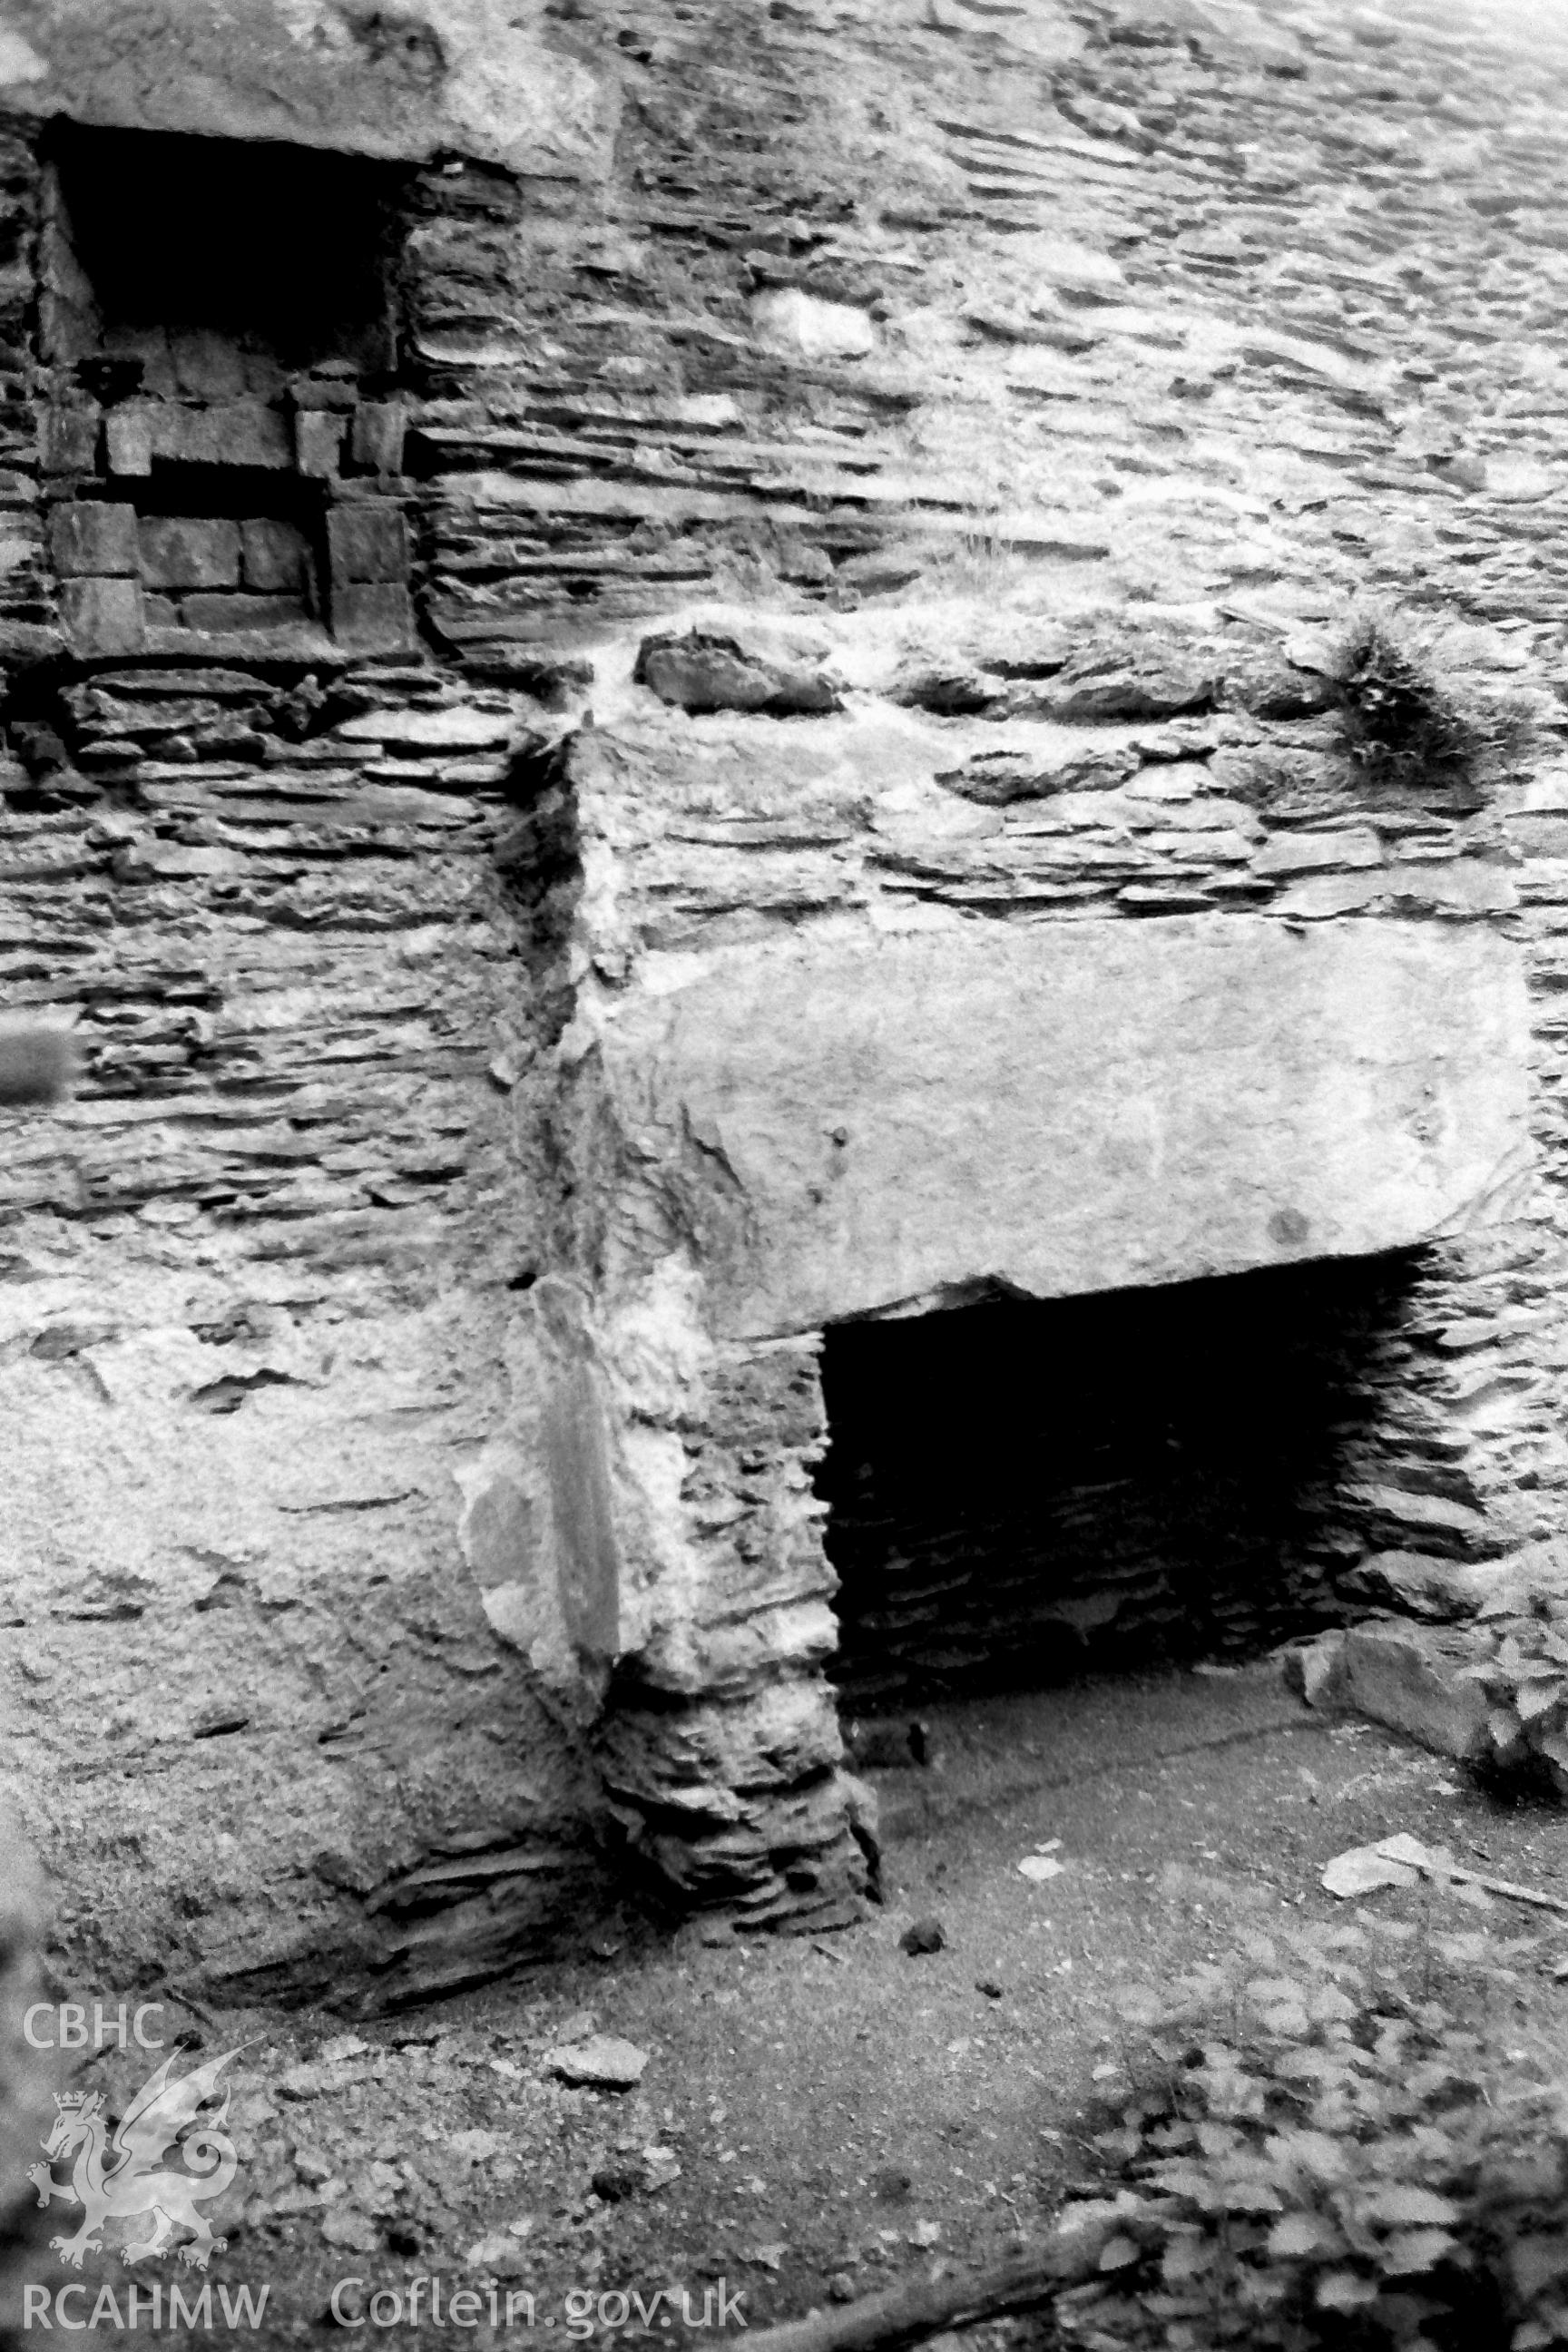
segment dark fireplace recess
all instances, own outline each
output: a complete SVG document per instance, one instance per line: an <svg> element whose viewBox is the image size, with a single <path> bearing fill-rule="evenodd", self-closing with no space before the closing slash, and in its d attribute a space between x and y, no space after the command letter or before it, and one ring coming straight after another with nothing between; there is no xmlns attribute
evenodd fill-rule
<svg viewBox="0 0 1568 2352"><path fill-rule="evenodd" d="M816 1483L829 1509L826 1547L839 1579L840 1650L832 1668L847 1706L865 1713L965 1691L1047 1685L1090 1666L1242 1652L1342 1613L1335 1581L1364 1549L1364 1513L1351 1488L1357 1473L1370 1475L1390 1385L1411 1354L1398 1329L1420 1256L1399 1253L1048 1302L1001 1301L904 1320L858 1321L827 1331L822 1364L830 1444Z"/></svg>

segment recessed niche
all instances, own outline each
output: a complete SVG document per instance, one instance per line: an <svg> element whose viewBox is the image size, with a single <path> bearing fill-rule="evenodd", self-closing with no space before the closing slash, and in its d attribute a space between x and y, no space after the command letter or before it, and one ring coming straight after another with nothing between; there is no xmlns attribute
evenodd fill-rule
<svg viewBox="0 0 1568 2352"><path fill-rule="evenodd" d="M395 363L391 261L404 175L395 168L293 147L58 125L50 142L52 252L46 257L46 358L84 363L103 381L92 388L211 401L279 394L289 373L336 359L362 376L386 371Z"/></svg>
<svg viewBox="0 0 1568 2352"><path fill-rule="evenodd" d="M403 407L396 390L395 267L405 181L401 170L305 150L62 125L51 138L43 247L42 350L56 387L45 471L54 478L51 541L67 632L79 653L123 655L207 638L232 651L234 639L293 631L304 656L323 633L359 650L405 649L414 637L401 481Z"/></svg>

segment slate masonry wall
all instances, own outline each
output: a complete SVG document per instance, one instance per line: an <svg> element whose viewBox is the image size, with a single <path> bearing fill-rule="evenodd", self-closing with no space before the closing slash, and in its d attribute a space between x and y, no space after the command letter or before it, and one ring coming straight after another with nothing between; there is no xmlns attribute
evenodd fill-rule
<svg viewBox="0 0 1568 2352"><path fill-rule="evenodd" d="M0 142L0 653L5 673L4 1003L74 1022L84 1069L74 1101L4 1134L6 1776L61 1890L58 1964L259 1992L402 2000L516 1964L615 1900L630 1869L750 1925L826 1926L865 1899L876 1843L825 1674L838 1636L824 1531L822 1332L845 1318L1400 1255L1407 1273L1358 1347L1356 1435L1302 1507L1319 1605L1359 1606L1563 1532L1564 1316L1559 971L1568 869L1562 659L1563 58L1495 11L1142 0L552 6L496 29L489 83L464 62L472 14L427 9L436 68L406 89L321 0L330 90L265 8L233 34L229 82L106 79L85 35L33 9ZM162 314L92 211L136 153L149 184L330 185L342 199L311 284L357 291L287 314L268 294L287 205L211 316ZM1385 740L1365 616L1420 656L1463 728Z"/></svg>

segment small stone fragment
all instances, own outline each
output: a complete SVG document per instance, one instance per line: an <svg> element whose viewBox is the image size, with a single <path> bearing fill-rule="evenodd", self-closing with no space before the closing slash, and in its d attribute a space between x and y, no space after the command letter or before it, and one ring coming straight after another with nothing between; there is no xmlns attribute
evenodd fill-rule
<svg viewBox="0 0 1568 2352"><path fill-rule="evenodd" d="M327 2039L317 2053L319 2061L325 2064L335 2065L369 2053L370 2046L360 2037L351 2032Z"/></svg>
<svg viewBox="0 0 1568 2352"><path fill-rule="evenodd" d="M606 2203L619 2202L634 2195L645 2186L645 2168L641 2160L626 2158L616 2158L598 2167L591 2176L591 2185L595 2193Z"/></svg>
<svg viewBox="0 0 1568 2352"><path fill-rule="evenodd" d="M1408 1887L1418 1884L1418 1872L1412 1866L1389 1859L1374 1844L1349 1850L1332 1858L1321 1873L1321 1884L1328 1892L1343 1900L1387 1887Z"/></svg>
<svg viewBox="0 0 1568 2352"><path fill-rule="evenodd" d="M1293 1643L1280 1654L1281 1674L1287 1686L1297 1692L1310 1707L1331 1708L1342 1695L1344 1635L1342 1630L1336 1629L1310 1642Z"/></svg>
<svg viewBox="0 0 1568 2352"><path fill-rule="evenodd" d="M274 2087L279 2096L289 2100L304 2100L321 2095L329 2086L329 2077L318 2064L304 2063L288 2069L278 2080Z"/></svg>
<svg viewBox="0 0 1568 2352"><path fill-rule="evenodd" d="M672 2149L660 2146L649 2146L641 2151L643 2168L642 2187L649 2194L670 2185L681 2176L682 2168Z"/></svg>
<svg viewBox="0 0 1568 2352"><path fill-rule="evenodd" d="M629 2089L639 2082L648 2062L648 2053L627 2042L613 2036L595 2034L568 2047L555 2048L546 2053L545 2063L550 2070L569 2084L604 2089Z"/></svg>
<svg viewBox="0 0 1568 2352"><path fill-rule="evenodd" d="M379 2252L382 2242L380 2231L366 2216L351 2209L338 2209L329 2213L322 2224L322 2235L329 2244L346 2250L367 2254Z"/></svg>
<svg viewBox="0 0 1568 2352"><path fill-rule="evenodd" d="M466 2267L491 2272L502 2277L521 2275L530 2260L512 2236L504 2231L490 2232L468 2247L463 2258Z"/></svg>
<svg viewBox="0 0 1568 2352"><path fill-rule="evenodd" d="M944 1948L946 1942L945 1933L942 1923L935 1916L926 1916L912 1922L900 1937L900 1948L911 1957L935 1953Z"/></svg>
<svg viewBox="0 0 1568 2352"><path fill-rule="evenodd" d="M597 2014L590 2010L582 2010L568 2014L553 2031L553 2040L556 2046L563 2047L584 2041L595 2032L598 2022Z"/></svg>

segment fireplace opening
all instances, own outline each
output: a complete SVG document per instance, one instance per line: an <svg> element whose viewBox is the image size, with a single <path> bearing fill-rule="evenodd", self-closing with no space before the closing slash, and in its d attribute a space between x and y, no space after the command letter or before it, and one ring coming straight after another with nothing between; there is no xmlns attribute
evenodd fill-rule
<svg viewBox="0 0 1568 2352"><path fill-rule="evenodd" d="M1049 1302L1004 1300L911 1318L847 1323L826 1332L822 1369L830 1441L816 1483L827 1509L826 1549L838 1578L839 1650L832 1669L847 1710L873 1715L924 1699L1047 1685L1111 1666L1247 1653L1347 1613L1342 1580L1370 1546L1402 1540L1377 1522L1379 1478L1416 1486L1444 1468L1421 1462L1418 1429L1390 1426L1410 1381L1413 1349L1400 1328L1422 1259L1415 1253L1310 1265Z"/></svg>

